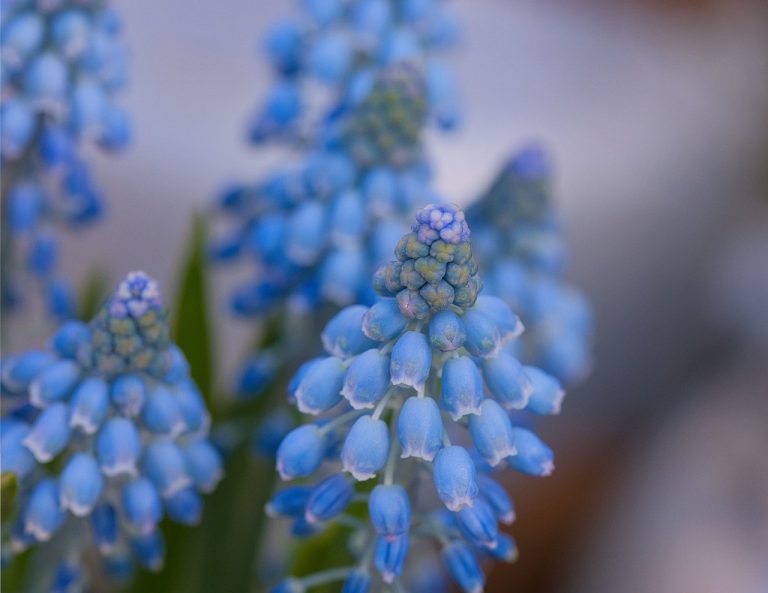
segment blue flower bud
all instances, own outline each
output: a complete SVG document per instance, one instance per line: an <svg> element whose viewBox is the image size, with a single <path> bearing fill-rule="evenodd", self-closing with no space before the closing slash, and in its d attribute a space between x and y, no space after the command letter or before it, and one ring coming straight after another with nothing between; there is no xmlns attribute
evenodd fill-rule
<svg viewBox="0 0 768 593"><path fill-rule="evenodd" d="M489 549L495 548L497 544L498 529L497 520L491 507L482 497L478 497L471 507L465 507L456 513L457 524L467 540L478 547Z"/></svg>
<svg viewBox="0 0 768 593"><path fill-rule="evenodd" d="M3 37L2 41L4 56L10 64L20 64L40 47L45 35L45 25L44 17L34 12L30 11L16 15L12 18L7 18L3 28Z"/></svg>
<svg viewBox="0 0 768 593"><path fill-rule="evenodd" d="M276 468L283 480L309 476L321 466L327 446L325 439L316 425L310 424L301 426L288 433L278 448Z"/></svg>
<svg viewBox="0 0 768 593"><path fill-rule="evenodd" d="M469 420L470 432L477 451L491 467L495 467L506 458L516 453L513 441L512 426L508 413L497 403L490 399L485 399L481 405L480 414L471 416Z"/></svg>
<svg viewBox="0 0 768 593"><path fill-rule="evenodd" d="M418 391L422 391L430 372L432 363L432 352L427 337L422 332L408 331L397 340L392 351L390 367L391 381L393 385L403 385L412 387Z"/></svg>
<svg viewBox="0 0 768 593"><path fill-rule="evenodd" d="M407 399L401 409L398 421L398 439L402 448L401 458L416 457L428 461L432 461L437 452L442 447L443 433L443 424L439 408L433 397L418 397L414 396Z"/></svg>
<svg viewBox="0 0 768 593"><path fill-rule="evenodd" d="M111 400L113 404L122 414L130 417L137 416L141 411L147 396L147 387L144 381L138 375L126 374L118 377L112 382L111 395Z"/></svg>
<svg viewBox="0 0 768 593"><path fill-rule="evenodd" d="M11 233L27 233L34 230L38 225L44 205L45 196L37 185L30 183L19 183L10 188L7 199L7 219ZM4 137L2 144L6 144Z"/></svg>
<svg viewBox="0 0 768 593"><path fill-rule="evenodd" d="M444 352L453 351L461 347L464 343L466 339L466 331L462 319L452 311L444 310L435 314L430 321L429 328L429 337L431 345L439 350Z"/></svg>
<svg viewBox="0 0 768 593"><path fill-rule="evenodd" d="M318 414L331 408L341 401L341 389L344 384L344 377L346 370L342 361L334 357L320 359L308 369L295 392L296 402L300 412L307 414Z"/></svg>
<svg viewBox="0 0 768 593"><path fill-rule="evenodd" d="M402 574L409 547L409 535L406 533L393 539L382 537L378 537L376 545L374 559L375 566L380 573L384 582L390 584L398 577Z"/></svg>
<svg viewBox="0 0 768 593"><path fill-rule="evenodd" d="M501 561L510 563L515 561L518 556L518 550L514 539L507 535L499 532L495 547L489 550L490 554L496 559Z"/></svg>
<svg viewBox="0 0 768 593"><path fill-rule="evenodd" d="M145 473L152 481L163 498L168 499L181 490L190 485L192 481L186 470L185 460L180 448L172 442L156 441L146 445L143 455L142 465Z"/></svg>
<svg viewBox="0 0 768 593"><path fill-rule="evenodd" d="M535 367L529 366L524 366L523 369L525 374L530 380L532 387L532 392L526 406L526 410L539 414L559 414L565 393L559 381L554 377Z"/></svg>
<svg viewBox="0 0 768 593"><path fill-rule="evenodd" d="M353 305L343 309L326 324L321 336L324 349L330 354L339 358L345 359L356 355L376 346L375 342L368 338L362 331L363 318L368 309L361 305Z"/></svg>
<svg viewBox="0 0 768 593"><path fill-rule="evenodd" d="M131 540L131 547L140 565L149 571L156 572L162 569L164 561L165 551L164 539L161 530L157 529L149 533L138 536Z"/></svg>
<svg viewBox="0 0 768 593"><path fill-rule="evenodd" d="M289 400L293 403L295 400L296 392L301 382L308 372L312 365L319 361L324 359L324 357L318 357L309 360L301 364L289 382L287 389Z"/></svg>
<svg viewBox="0 0 768 593"><path fill-rule="evenodd" d="M342 593L366 593L370 590L371 580L370 574L366 571L359 569L355 569L350 571L342 587Z"/></svg>
<svg viewBox="0 0 768 593"><path fill-rule="evenodd" d="M370 495L368 507L371 523L378 534L386 539L391 540L409 532L411 517L411 507L408 495L404 488L399 485L380 485L374 488Z"/></svg>
<svg viewBox="0 0 768 593"><path fill-rule="evenodd" d="M154 531L163 514L162 502L156 488L148 478L140 478L125 485L122 490L121 498L124 520L134 533L141 534L146 534Z"/></svg>
<svg viewBox="0 0 768 593"><path fill-rule="evenodd" d="M186 463L187 472L197 488L202 492L207 493L213 491L223 476L223 461L219 453L207 439L199 439L188 444L183 448L183 452Z"/></svg>
<svg viewBox="0 0 768 593"><path fill-rule="evenodd" d="M36 541L48 541L62 524L66 516L60 505L59 498L59 490L56 482L50 479L44 479L33 489L24 511L23 520L24 533L33 536Z"/></svg>
<svg viewBox="0 0 768 593"><path fill-rule="evenodd" d="M373 348L362 353L354 359L347 372L341 394L349 403L355 409L373 408L376 404L385 394L390 386L390 357L382 354L377 349Z"/></svg>
<svg viewBox="0 0 768 593"><path fill-rule="evenodd" d="M486 580L476 557L470 546L463 542L455 541L445 547L442 554L445 563L448 570L455 580L466 593L482 593L484 586Z"/></svg>
<svg viewBox="0 0 768 593"><path fill-rule="evenodd" d="M77 384L80 378L80 370L77 364L68 360L61 360L44 369L31 384L29 393L31 405L42 408L53 402L65 399Z"/></svg>
<svg viewBox="0 0 768 593"><path fill-rule="evenodd" d="M106 555L112 552L117 544L119 530L117 513L114 507L108 503L101 503L96 506L90 516L90 522L94 541L98 550L102 555Z"/></svg>
<svg viewBox="0 0 768 593"><path fill-rule="evenodd" d="M323 204L317 201L307 201L296 208L289 222L284 247L286 255L292 262L302 266L308 266L314 264L318 259L327 240L327 229L325 211Z"/></svg>
<svg viewBox="0 0 768 593"><path fill-rule="evenodd" d="M108 151L118 151L126 147L132 139L133 133L132 121L126 110L119 106L107 102L104 108L100 123L101 129L101 133L98 139L99 146Z"/></svg>
<svg viewBox="0 0 768 593"><path fill-rule="evenodd" d="M29 449L39 463L46 463L51 460L66 447L69 442L71 433L68 421L69 411L67 405L59 402L53 404L44 410L38 417L22 443Z"/></svg>
<svg viewBox="0 0 768 593"><path fill-rule="evenodd" d="M466 507L471 507L478 495L478 486L476 480L476 471L475 466L467 450L459 446L450 446L440 450L436 456L434 463L434 482L439 497L448 509L452 511L458 511Z"/></svg>
<svg viewBox="0 0 768 593"><path fill-rule="evenodd" d="M515 427L513 430L513 435L514 443L517 453L509 459L510 465L517 470L534 476L538 476L542 477L550 475L554 469L554 465L553 461L554 457L553 451L533 433L523 428Z"/></svg>
<svg viewBox="0 0 768 593"><path fill-rule="evenodd" d="M26 93L33 100L45 105L58 105L65 95L68 82L68 73L66 63L53 52L46 52L38 55L25 70L23 85Z"/></svg>
<svg viewBox="0 0 768 593"><path fill-rule="evenodd" d="M86 324L78 321L67 321L61 325L50 340L52 348L62 357L72 359L77 359L78 355L87 344L90 339L90 330Z"/></svg>
<svg viewBox="0 0 768 593"><path fill-rule="evenodd" d="M489 295L479 295L473 309L479 311L491 320L496 326L503 341L508 341L517 338L523 333L524 327L518 316L514 313L508 304L501 299L497 297Z"/></svg>
<svg viewBox="0 0 768 593"><path fill-rule="evenodd" d="M95 459L90 455L83 453L77 453L71 457L61 474L59 482L59 495L62 509L71 511L75 515L79 517L88 515L96 505L104 487L104 480Z"/></svg>
<svg viewBox="0 0 768 593"><path fill-rule="evenodd" d="M399 307L394 299L384 299L374 305L364 314L362 322L362 331L369 338L378 342L385 342L390 340L401 334L405 328L408 321L400 312Z"/></svg>
<svg viewBox="0 0 768 593"><path fill-rule="evenodd" d="M485 380L491 392L502 405L509 409L522 409L527 405L532 389L531 383L519 361L507 352L502 351L497 357L484 359L482 365Z"/></svg>
<svg viewBox="0 0 768 593"><path fill-rule="evenodd" d="M320 271L320 293L331 302L342 305L355 301L362 290L366 280L368 265L366 254L357 247L332 250L326 257Z"/></svg>
<svg viewBox="0 0 768 593"><path fill-rule="evenodd" d="M21 479L30 472L35 466L35 459L28 448L24 445L24 441L30 431L29 425L23 422L7 419L3 419L0 428L0 458L2 461L2 472L14 472Z"/></svg>
<svg viewBox="0 0 768 593"><path fill-rule="evenodd" d="M352 56L352 49L348 41L342 34L335 32L320 35L309 50L308 61L308 67L314 76L325 83L337 83L348 69Z"/></svg>
<svg viewBox="0 0 768 593"><path fill-rule="evenodd" d="M54 16L51 25L51 30L53 41L61 52L69 58L73 57L82 52L85 48L87 44L91 28L91 24L84 13L75 9L71 9L59 12Z"/></svg>
<svg viewBox="0 0 768 593"><path fill-rule="evenodd" d="M267 505L266 510L267 515L271 517L283 516L292 517L304 517L306 505L313 488L306 486L293 486L284 489L276 493Z"/></svg>
<svg viewBox="0 0 768 593"><path fill-rule="evenodd" d="M484 391L482 377L474 361L466 356L460 356L446 361L443 367L441 392L444 406L454 421L458 420L468 414L479 414L480 406L484 398Z"/></svg>
<svg viewBox="0 0 768 593"><path fill-rule="evenodd" d="M264 45L267 53L272 62L285 74L289 74L298 69L302 42L300 32L296 26L290 22L283 22L273 26L267 34Z"/></svg>
<svg viewBox="0 0 768 593"><path fill-rule="evenodd" d="M484 358L489 358L497 355L501 346L501 338L496 325L489 317L477 310L473 309L469 309L463 314L463 319L467 334L465 346L472 355Z"/></svg>
<svg viewBox="0 0 768 593"><path fill-rule="evenodd" d="M107 99L102 87L94 82L87 80L82 80L76 83L71 95L70 127L79 135L92 131L99 126L105 109Z"/></svg>
<svg viewBox="0 0 768 593"><path fill-rule="evenodd" d="M19 356L11 358L5 361L2 368L2 381L3 387L14 392L26 389L33 380L45 369L58 360L49 352L45 351L31 351Z"/></svg>
<svg viewBox="0 0 768 593"><path fill-rule="evenodd" d="M515 519L515 513L513 504L505 489L495 480L489 476L484 474L478 474L478 483L481 494L491 507L495 515L500 522L508 525L513 523Z"/></svg>
<svg viewBox="0 0 768 593"><path fill-rule="evenodd" d="M201 521L203 501L199 494L192 488L184 488L167 499L166 504L169 517L173 520L184 525L196 525Z"/></svg>
<svg viewBox="0 0 768 593"><path fill-rule="evenodd" d="M381 420L375 420L368 414L357 419L351 428L344 442L341 452L341 458L343 470L351 473L356 480L363 481L374 477L378 471L382 469L386 462L390 444L387 424Z"/></svg>
<svg viewBox="0 0 768 593"><path fill-rule="evenodd" d="M106 476L111 477L123 474L136 475L136 465L141 449L139 434L133 422L124 418L113 418L108 420L98 434L96 441L96 454L102 471Z"/></svg>
<svg viewBox="0 0 768 593"><path fill-rule="evenodd" d="M203 432L207 432L210 423L210 419L205 402L202 395L194 382L187 377L175 388L174 393L178 407L180 409L184 427L184 434Z"/></svg>
<svg viewBox="0 0 768 593"><path fill-rule="evenodd" d="M72 429L77 428L86 434L94 434L105 420L109 409L109 387L103 379L94 377L84 380L76 389L71 400L69 424Z"/></svg>
<svg viewBox="0 0 768 593"><path fill-rule="evenodd" d="M163 385L158 384L151 391L142 409L141 416L144 424L148 430L156 434L163 435L174 438L183 432L185 425L181 409L173 392Z"/></svg>
<svg viewBox="0 0 768 593"><path fill-rule="evenodd" d="M352 190L346 190L336 197L332 205L330 219L331 236L335 244L344 247L357 246L361 237L366 230L367 220L367 211L358 193Z"/></svg>
<svg viewBox="0 0 768 593"><path fill-rule="evenodd" d="M311 524L330 520L344 511L353 499L354 489L349 479L341 474L334 474L324 479L313 488L308 498L304 517Z"/></svg>

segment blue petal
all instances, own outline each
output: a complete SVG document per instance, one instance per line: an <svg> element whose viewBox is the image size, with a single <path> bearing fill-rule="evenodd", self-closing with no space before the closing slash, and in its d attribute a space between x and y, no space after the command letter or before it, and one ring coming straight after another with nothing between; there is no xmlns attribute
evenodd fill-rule
<svg viewBox="0 0 768 593"><path fill-rule="evenodd" d="M310 524L330 520L345 510L352 500L354 489L348 478L341 474L334 474L323 480L313 488L306 503L305 518Z"/></svg>
<svg viewBox="0 0 768 593"><path fill-rule="evenodd" d="M433 347L444 352L453 351L461 347L464 343L466 339L466 331L462 319L454 312L448 310L444 310L433 315L429 325L429 334L430 342Z"/></svg>
<svg viewBox="0 0 768 593"><path fill-rule="evenodd" d="M514 444L517 451L516 455L509 458L509 462L512 467L522 472L536 476L547 476L551 474L554 469L554 456L551 449L533 433L523 428L515 427L513 431Z"/></svg>
<svg viewBox="0 0 768 593"><path fill-rule="evenodd" d="M66 447L69 442L71 433L68 421L69 411L67 406L62 403L55 403L43 410L33 425L31 430L22 442L31 452L39 463L46 463L51 460Z"/></svg>
<svg viewBox="0 0 768 593"><path fill-rule="evenodd" d="M530 380L532 385L532 392L526 406L526 410L539 414L559 414L561 406L565 393L559 381L554 377L545 373L536 367L526 366L523 369L526 375Z"/></svg>
<svg viewBox="0 0 768 593"><path fill-rule="evenodd" d="M467 335L465 346L472 355L484 358L492 357L497 355L501 346L501 337L498 329L495 323L489 317L474 308L466 311L463 316L463 320Z"/></svg>
<svg viewBox="0 0 768 593"><path fill-rule="evenodd" d="M78 517L86 516L93 510L101 495L104 485L104 481L96 461L92 456L84 453L76 453L68 462L60 476L59 489L60 500L62 509L69 510Z"/></svg>
<svg viewBox="0 0 768 593"><path fill-rule="evenodd" d="M516 452L513 440L512 425L508 414L497 402L487 398L481 405L480 414L471 416L469 420L470 432L477 451L491 467L495 467L503 460Z"/></svg>
<svg viewBox="0 0 768 593"><path fill-rule="evenodd" d="M354 359L347 372L341 394L350 404L355 409L373 408L376 404L385 394L390 386L390 358L386 355L382 355L377 349L373 348L362 353Z"/></svg>
<svg viewBox="0 0 768 593"><path fill-rule="evenodd" d="M354 305L345 308L333 317L324 328L321 336L324 349L330 354L339 358L344 359L357 355L375 346L375 342L365 336L362 330L363 318L368 309L361 305Z"/></svg>
<svg viewBox="0 0 768 593"><path fill-rule="evenodd" d="M401 485L380 485L371 492L369 500L369 513L371 523L378 534L390 540L407 533L410 527L411 513L410 501L407 493Z"/></svg>
<svg viewBox="0 0 768 593"><path fill-rule="evenodd" d="M341 399L341 390L344 384L346 369L342 361L334 357L329 357L317 361L305 372L304 376L295 391L295 396L298 409L302 412L315 415L334 407Z"/></svg>
<svg viewBox="0 0 768 593"><path fill-rule="evenodd" d="M105 420L109 409L109 387L103 379L93 377L83 381L74 392L70 406L70 413L69 424L71 428L79 428L84 434L94 434Z"/></svg>
<svg viewBox="0 0 768 593"><path fill-rule="evenodd" d="M167 499L166 504L168 514L171 519L184 525L197 525L200 521L202 514L203 501L199 494L192 488L184 488Z"/></svg>
<svg viewBox="0 0 768 593"><path fill-rule="evenodd" d="M428 461L432 461L437 452L442 446L443 434L443 424L439 408L435 400L430 397L418 397L414 396L406 400L401 409L398 421L398 438L402 448L401 458L416 457Z"/></svg>
<svg viewBox="0 0 768 593"><path fill-rule="evenodd" d="M392 351L390 367L391 381L393 385L403 385L412 387L418 391L422 391L429 375L432 363L432 352L427 338L422 332L408 331L399 338Z"/></svg>
<svg viewBox="0 0 768 593"><path fill-rule="evenodd" d="M476 471L475 466L468 452L462 446L450 446L439 450L434 462L434 482L438 495L448 509L452 511L458 511L465 507L471 506L477 497L479 491L476 479Z"/></svg>
<svg viewBox="0 0 768 593"><path fill-rule="evenodd" d="M282 479L286 480L298 477L305 477L310 475L319 468L324 458L326 447L326 442L318 427L313 424L300 426L288 433L280 445L277 452L277 469Z"/></svg>
<svg viewBox="0 0 768 593"><path fill-rule="evenodd" d="M212 492L223 476L223 461L219 453L210 442L204 439L200 439L186 445L183 450L187 471L198 489L205 493Z"/></svg>
<svg viewBox="0 0 768 593"><path fill-rule="evenodd" d="M458 420L468 414L479 414L480 406L484 398L482 376L474 361L466 356L460 356L446 361L443 367L441 391L444 406L454 420Z"/></svg>
<svg viewBox="0 0 768 593"><path fill-rule="evenodd" d="M59 498L59 492L57 484L52 479L44 479L33 489L24 511L23 522L25 533L32 536L37 541L48 541L62 524L66 516L60 505Z"/></svg>
<svg viewBox="0 0 768 593"><path fill-rule="evenodd" d="M112 382L111 396L111 400L113 404L121 413L127 416L137 416L141 411L147 396L147 387L144 381L138 375L130 374L126 374L118 377Z"/></svg>
<svg viewBox="0 0 768 593"><path fill-rule="evenodd" d="M460 542L453 542L445 547L442 554L445 563L450 573L463 590L467 593L481 593L485 582L485 578L476 556L470 547L466 543Z"/></svg>
<svg viewBox="0 0 768 593"><path fill-rule="evenodd" d="M352 426L345 440L341 453L341 457L343 470L351 473L356 480L363 481L374 477L378 471L382 469L386 462L389 449L389 437L387 424L381 420L374 420L370 415L359 417Z"/></svg>
<svg viewBox="0 0 768 593"><path fill-rule="evenodd" d="M390 340L401 334L407 324L408 320L401 314L397 302L393 299L384 299L373 305L365 314L362 321L362 330L367 337L378 342L385 342Z"/></svg>
<svg viewBox="0 0 768 593"><path fill-rule="evenodd" d="M113 418L108 420L97 436L96 443L96 453L102 472L110 478L121 474L136 475L136 465L140 452L141 446L138 432L133 422L124 418Z"/></svg>
<svg viewBox="0 0 768 593"><path fill-rule="evenodd" d="M493 549L497 546L498 527L495 515L489 504L482 497L478 497L471 507L466 507L457 512L457 524L467 540L479 547L489 549Z"/></svg>
<svg viewBox="0 0 768 593"><path fill-rule="evenodd" d="M490 390L495 397L504 407L514 409L522 409L527 405L532 389L531 383L519 361L503 350L497 357L484 359L482 364L484 377Z"/></svg>
<svg viewBox="0 0 768 593"><path fill-rule="evenodd" d="M156 488L148 478L140 478L125 485L122 490L121 499L123 514L123 519L134 532L140 534L147 534L153 532L163 515L162 502Z"/></svg>
<svg viewBox="0 0 768 593"><path fill-rule="evenodd" d="M159 441L148 444L145 448L142 463L145 474L152 480L162 497L168 499L191 484L192 480L187 472L187 467L181 450L175 443Z"/></svg>
<svg viewBox="0 0 768 593"><path fill-rule="evenodd" d="M68 360L63 360L46 367L31 384L29 393L31 402L34 406L42 408L53 402L67 398L80 379L80 369L76 363Z"/></svg>
<svg viewBox="0 0 768 593"><path fill-rule="evenodd" d="M393 539L382 537L378 537L376 545L374 559L374 563L377 569L380 573L384 582L390 584L398 577L402 574L409 547L409 538L407 533Z"/></svg>

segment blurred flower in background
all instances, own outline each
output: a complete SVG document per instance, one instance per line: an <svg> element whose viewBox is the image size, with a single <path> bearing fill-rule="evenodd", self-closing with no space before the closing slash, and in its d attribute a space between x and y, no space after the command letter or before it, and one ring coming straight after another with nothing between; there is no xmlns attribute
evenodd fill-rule
<svg viewBox="0 0 768 593"><path fill-rule="evenodd" d="M81 147L89 141L110 152L122 149L130 140L131 126L127 113L116 101L116 96L127 82L127 53L121 38L121 22L117 13L106 3L99 1L72 1L45 3L18 0L3 3L0 48L2 52L2 99L0 103L0 148L3 170L2 197L2 295L5 314L25 296L26 277L32 277L42 290L49 314L62 320L74 315L74 289L58 269L61 230L78 230L99 219L104 209L102 192L94 183Z"/></svg>

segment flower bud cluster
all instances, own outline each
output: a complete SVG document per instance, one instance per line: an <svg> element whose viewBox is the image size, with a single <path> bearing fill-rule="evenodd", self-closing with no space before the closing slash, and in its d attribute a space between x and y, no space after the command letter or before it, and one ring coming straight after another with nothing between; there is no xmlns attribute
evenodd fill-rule
<svg viewBox="0 0 768 593"><path fill-rule="evenodd" d="M65 575L75 571L78 579L86 578L80 560L94 543L109 574L123 579L135 562L157 571L163 564L163 540L158 524L166 514L176 522L190 525L199 522L203 503L201 495L214 489L222 474L221 458L208 439L209 417L203 398L190 377L186 359L169 338L167 320L157 283L140 271L127 275L90 325L73 321L65 322L52 337L49 348L8 357L2 361L2 437L0 445L4 471L14 472L19 480L18 513L3 529L3 553L6 557L32 547L49 546L50 553L57 554Z"/></svg>
<svg viewBox="0 0 768 593"><path fill-rule="evenodd" d="M321 481L288 487L278 492L267 509L271 515L290 517L295 535L311 534L333 521L345 521L347 509L358 500L367 501L369 525L360 524L353 539L360 563L351 568L283 582L277 590L303 591L325 578L346 578L345 591L368 592L373 585L372 568L384 583L392 583L402 576L411 547L422 540L438 543L447 569L467 593L482 591L484 578L479 559L489 557L510 561L516 557L514 541L498 528L515 520L512 502L492 473L510 467L532 475L545 476L553 470L552 451L534 433L514 423L509 412L523 410L537 414L558 413L564 392L556 379L536 368L522 365L506 348L524 331L518 318L500 298L481 295L464 304L427 305L418 316L398 298L383 298L371 307L356 305L345 308L327 324L322 337L326 355L302 365L289 388L289 396L300 411L318 418L289 432L277 450L277 471L284 480L305 479L321 474ZM450 254L463 265L472 258L468 227L458 207L430 205L418 212L413 233L405 236L397 248L398 264L427 256L431 246L442 245L435 253ZM378 482L368 496L355 483L374 479ZM421 250L403 259L408 249ZM432 488L420 487L427 480Z"/></svg>
<svg viewBox="0 0 768 593"><path fill-rule="evenodd" d="M344 122L341 133L343 144L352 158L362 166L382 164L398 168L416 161L421 152L421 138L426 116L426 96L423 77L418 69L412 64L405 62L400 67L383 70L371 91L348 118Z"/></svg>
<svg viewBox="0 0 768 593"><path fill-rule="evenodd" d="M417 63L425 74L426 95L422 100L431 117L441 128L450 129L456 126L462 117L456 82L452 71L439 56L455 45L459 35L456 21L443 0L356 0L352 3L341 0L308 0L302 3L304 10L296 19L282 22L270 29L263 45L276 80L254 118L250 131L250 138L255 144L276 139L296 140L314 124L306 96L312 89L312 83L332 88L337 95L331 102L331 111L339 100L345 103L356 102L369 88L378 70L405 61Z"/></svg>
<svg viewBox="0 0 768 593"><path fill-rule="evenodd" d="M529 145L512 157L485 195L467 211L467 217L473 227L477 256L485 271L484 278L488 292L500 297L519 313L527 331L513 351L522 360L538 366L566 382L582 379L591 367L591 340L593 325L591 310L583 294L564 279L567 263L565 238L551 199L551 166L545 152L538 145Z"/></svg>
<svg viewBox="0 0 768 593"><path fill-rule="evenodd" d="M3 250L3 301L6 306L19 300L22 281L21 269L39 281L51 314L62 319L72 316L72 289L57 273L58 245L57 233L63 228L78 228L99 218L104 208L101 192L92 182L88 167L80 153L81 141L90 140L103 150L112 151L123 148L131 137L130 121L124 109L117 104L115 97L125 84L127 76L127 52L120 39L121 25L119 17L105 2L92 0L52 2L16 1L4 2L2 16L2 90L0 102L0 151L6 181L3 185L3 232L9 239Z"/></svg>

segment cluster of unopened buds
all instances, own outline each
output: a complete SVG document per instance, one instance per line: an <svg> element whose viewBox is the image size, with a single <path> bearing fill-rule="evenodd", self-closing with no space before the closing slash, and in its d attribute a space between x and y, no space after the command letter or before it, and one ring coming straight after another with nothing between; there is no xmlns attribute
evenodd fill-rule
<svg viewBox="0 0 768 593"><path fill-rule="evenodd" d="M87 582L82 559L95 547L102 558L108 575L125 580L136 562L152 571L162 568L165 547L158 525L165 514L175 521L192 525L200 520L203 503L201 493L210 492L222 477L221 457L208 440L209 418L204 401L190 376L184 354L169 340L168 325L157 283L142 272L128 274L91 324L74 321L65 322L51 339L49 348L7 357L2 362L2 434L0 445L4 472L13 472L18 479L17 514L14 525L3 525L3 561L28 548L53 551L56 574L49 576L48 591L69 590L62 585Z"/></svg>
<svg viewBox="0 0 768 593"><path fill-rule="evenodd" d="M288 487L276 493L267 510L273 515L291 517L295 535L307 535L335 521L355 525L351 545L358 564L285 581L278 586L279 591L299 592L330 580L345 580L344 592L363 593L371 588L373 566L385 583L394 583L402 575L410 547L423 540L437 544L450 573L467 593L481 592L485 582L479 559L485 556L510 561L516 557L515 542L498 527L515 519L511 500L492 474L508 466L541 477L553 471L553 453L533 432L512 423L510 411L523 410L539 414L558 413L564 393L557 380L535 367L524 366L506 350L523 331L522 324L506 303L496 297L479 295L480 283L463 212L454 206L430 205L418 212L412 233L404 235L395 252L398 259L377 271L375 285L383 298L371 307L356 305L345 308L328 323L321 337L327 355L302 365L288 389L298 409L317 418L287 434L277 451L277 469L284 481L322 475L319 482ZM348 506L367 501L369 525L348 513ZM376 478L373 490L355 485ZM431 476L432 489L423 487L426 476Z"/></svg>

